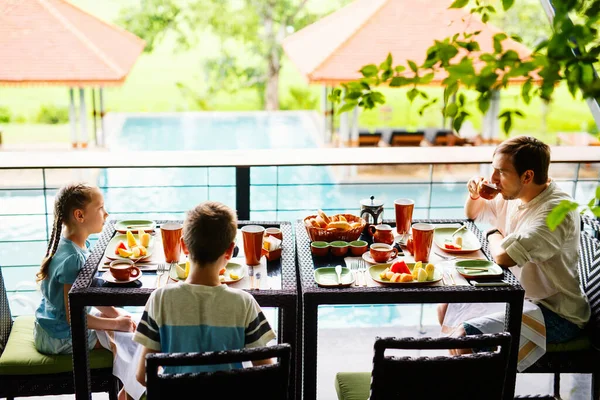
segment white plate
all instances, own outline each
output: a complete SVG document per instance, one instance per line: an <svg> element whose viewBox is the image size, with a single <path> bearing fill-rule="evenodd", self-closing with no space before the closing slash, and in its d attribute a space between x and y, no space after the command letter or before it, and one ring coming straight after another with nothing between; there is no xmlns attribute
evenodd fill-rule
<svg viewBox="0 0 600 400"><path fill-rule="evenodd" d="M102 274L101 278L107 282L113 283L116 284L125 284L133 282L137 280L143 275L141 270L138 276L134 277L130 277L129 280L121 281L116 279L110 272L111 271L107 271Z"/></svg>
<svg viewBox="0 0 600 400"><path fill-rule="evenodd" d="M397 256L393 258L391 258L384 262L376 262L372 257L370 254L370 252L366 251L368 252L363 253L362 257L363 259L364 260L370 264L374 264L372 265L379 264L391 263L393 262L400 257Z"/></svg>

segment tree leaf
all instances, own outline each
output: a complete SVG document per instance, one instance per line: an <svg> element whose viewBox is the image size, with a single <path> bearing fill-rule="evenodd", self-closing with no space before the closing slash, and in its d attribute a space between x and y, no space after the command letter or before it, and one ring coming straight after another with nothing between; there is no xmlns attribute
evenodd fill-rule
<svg viewBox="0 0 600 400"><path fill-rule="evenodd" d="M553 231L560 225L567 215L570 212L577 209L578 203L567 200L563 200L556 206L552 210L548 215L546 219L546 223L550 230Z"/></svg>
<svg viewBox="0 0 600 400"><path fill-rule="evenodd" d="M400 73L406 70L406 67L402 65L399 65L395 67L394 70L396 73Z"/></svg>
<svg viewBox="0 0 600 400"><path fill-rule="evenodd" d="M388 53L388 55L385 61L380 64L379 68L383 70L389 70L391 69L392 61L392 57L391 53Z"/></svg>
<svg viewBox="0 0 600 400"><path fill-rule="evenodd" d="M357 103L355 102L347 102L338 110L338 114L342 114L342 113L350 111L354 109L357 105Z"/></svg>
<svg viewBox="0 0 600 400"><path fill-rule="evenodd" d="M454 118L456 115L458 111L458 107L456 103L451 103L446 106L444 115L447 117L452 118Z"/></svg>
<svg viewBox="0 0 600 400"><path fill-rule="evenodd" d="M488 22L490 18L488 13L483 13L482 16L482 21L484 24Z"/></svg>
<svg viewBox="0 0 600 400"><path fill-rule="evenodd" d="M411 70L416 73L418 70L417 64L413 61L411 60L409 60L407 61Z"/></svg>
<svg viewBox="0 0 600 400"><path fill-rule="evenodd" d="M391 87L399 87L404 86L410 83L410 80L404 77L398 76L394 77L393 77L389 85Z"/></svg>
<svg viewBox="0 0 600 400"><path fill-rule="evenodd" d="M362 96L362 92L358 91L353 91L349 92L345 95L344 100L356 100Z"/></svg>
<svg viewBox="0 0 600 400"><path fill-rule="evenodd" d="M447 104L449 99L452 95L458 91L458 83L457 81L453 81L449 83L448 84L444 90L444 103Z"/></svg>
<svg viewBox="0 0 600 400"><path fill-rule="evenodd" d="M502 0L502 4L503 8L505 11L509 9L513 6L514 0Z"/></svg>
<svg viewBox="0 0 600 400"><path fill-rule="evenodd" d="M373 76L377 75L377 74L379 70L377 66L373 64L369 64L369 65L364 66L360 71L365 78L373 77Z"/></svg>
<svg viewBox="0 0 600 400"><path fill-rule="evenodd" d="M450 6L449 8L462 8L466 6L469 2L469 0L455 0Z"/></svg>
<svg viewBox="0 0 600 400"><path fill-rule="evenodd" d="M419 90L415 88L413 88L407 92L407 97L411 103L413 101L419 93Z"/></svg>
<svg viewBox="0 0 600 400"><path fill-rule="evenodd" d="M429 83L433 80L434 77L434 73L429 73L419 78L419 82L420 84L425 85Z"/></svg>
<svg viewBox="0 0 600 400"><path fill-rule="evenodd" d="M595 194L595 198L600 200L600 184L596 189Z"/></svg>

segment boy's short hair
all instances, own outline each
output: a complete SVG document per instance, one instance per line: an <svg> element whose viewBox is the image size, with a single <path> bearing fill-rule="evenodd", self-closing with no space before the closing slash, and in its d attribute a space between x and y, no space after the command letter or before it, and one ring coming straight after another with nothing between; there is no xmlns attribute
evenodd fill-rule
<svg viewBox="0 0 600 400"><path fill-rule="evenodd" d="M494 154L504 154L511 157L513 165L520 177L526 171L531 169L534 173L534 183L540 185L547 183L548 179L548 171L550 163L550 150L549 146L537 139L529 136L520 136L506 140L496 147Z"/></svg>
<svg viewBox="0 0 600 400"><path fill-rule="evenodd" d="M187 217L184 223L183 234L183 239L188 249L190 258L193 260L202 264L216 261L219 257L223 255L228 248L235 239L237 231L237 220L236 213L229 207L221 203L208 201L200 204L188 212Z"/></svg>

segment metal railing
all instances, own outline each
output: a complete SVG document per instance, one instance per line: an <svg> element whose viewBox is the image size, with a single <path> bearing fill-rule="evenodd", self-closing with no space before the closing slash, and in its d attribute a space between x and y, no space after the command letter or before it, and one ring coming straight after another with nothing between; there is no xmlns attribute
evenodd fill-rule
<svg viewBox="0 0 600 400"><path fill-rule="evenodd" d="M38 304L34 276L45 250L52 227L52 208L54 195L59 187L70 181L83 180L96 184L104 192L106 206L113 219L145 216L149 218L183 218L187 210L204 200L217 200L237 209L239 219L278 220L293 220L314 213L319 207L328 212L358 213L360 200L373 195L385 202L388 210L392 209L393 199L400 197L410 197L416 200L415 218L446 217L461 217L467 179L476 173L486 173L492 156L493 148L447 148L310 149L298 150L206 151L182 152L62 152L0 153L0 261L15 315ZM552 177L579 202L587 202L600 181L600 150L592 148L555 147L553 151Z"/></svg>

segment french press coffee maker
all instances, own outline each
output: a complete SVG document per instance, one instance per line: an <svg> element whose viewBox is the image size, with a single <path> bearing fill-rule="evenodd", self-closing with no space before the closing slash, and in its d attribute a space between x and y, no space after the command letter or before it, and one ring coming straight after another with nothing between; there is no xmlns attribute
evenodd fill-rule
<svg viewBox="0 0 600 400"><path fill-rule="evenodd" d="M371 196L370 199L364 199L360 201L361 206L360 217L367 221L364 229L362 235L363 240L372 241L370 240L369 229L370 225L377 225L383 223L383 213L384 209L382 201L375 200L374 196Z"/></svg>

